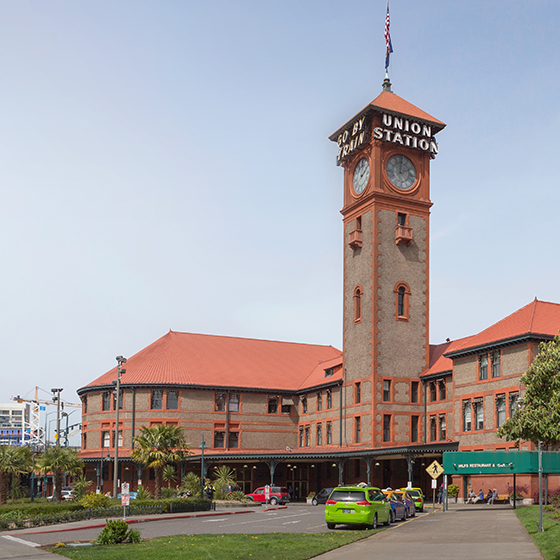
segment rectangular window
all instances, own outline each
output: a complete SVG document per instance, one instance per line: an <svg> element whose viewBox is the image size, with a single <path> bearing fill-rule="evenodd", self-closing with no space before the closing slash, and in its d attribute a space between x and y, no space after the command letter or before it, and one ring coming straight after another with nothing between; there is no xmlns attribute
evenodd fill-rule
<svg viewBox="0 0 560 560"><path fill-rule="evenodd" d="M228 447L231 448L239 448L239 433L237 432L229 432L228 443Z"/></svg>
<svg viewBox="0 0 560 560"><path fill-rule="evenodd" d="M223 431L215 431L214 434L214 448L224 448L225 444L225 432Z"/></svg>
<svg viewBox="0 0 560 560"><path fill-rule="evenodd" d="M307 412L307 397L302 397L301 401L302 405L302 414L306 414Z"/></svg>
<svg viewBox="0 0 560 560"><path fill-rule="evenodd" d="M121 389L119 392L119 410L123 410L123 397L124 393ZM112 402L113 410L116 410L116 392L112 392Z"/></svg>
<svg viewBox="0 0 560 560"><path fill-rule="evenodd" d="M516 392L514 393L510 393L509 396L509 400L510 408L509 412L510 414L510 418L512 418L518 409L519 394Z"/></svg>
<svg viewBox="0 0 560 560"><path fill-rule="evenodd" d="M417 416L412 416L411 419L411 442L414 443L418 442L418 421L419 417Z"/></svg>
<svg viewBox="0 0 560 560"><path fill-rule="evenodd" d="M277 414L278 412L278 397L276 396L269 396L268 399L268 414Z"/></svg>
<svg viewBox="0 0 560 560"><path fill-rule="evenodd" d="M506 407L505 394L500 394L502 395L497 395L496 400L496 414L497 428L500 428L506 420Z"/></svg>
<svg viewBox="0 0 560 560"><path fill-rule="evenodd" d="M330 389L329 388L326 392L326 403L327 409L332 409L333 404L332 403L332 390Z"/></svg>
<svg viewBox="0 0 560 560"><path fill-rule="evenodd" d="M306 426L304 430L305 440L305 447L309 447L310 445L310 427L308 426Z"/></svg>
<svg viewBox="0 0 560 560"><path fill-rule="evenodd" d="M407 215L404 213L398 213L397 216L397 224L400 226L406 226L406 219Z"/></svg>
<svg viewBox="0 0 560 560"><path fill-rule="evenodd" d="M445 441L447 436L446 433L446 416L444 415L440 415L439 418L439 440L441 441Z"/></svg>
<svg viewBox="0 0 560 560"><path fill-rule="evenodd" d="M168 391L167 394L167 409L170 410L177 410L178 408L178 392L173 390L174 391Z"/></svg>
<svg viewBox="0 0 560 560"><path fill-rule="evenodd" d="M429 384L430 390L430 401L433 402L437 401L437 389L435 381Z"/></svg>
<svg viewBox="0 0 560 560"><path fill-rule="evenodd" d="M153 390L151 396L151 409L154 410L162 410L163 408L163 394L162 390Z"/></svg>
<svg viewBox="0 0 560 560"><path fill-rule="evenodd" d="M82 397L82 412L83 414L87 414L87 395L86 395Z"/></svg>
<svg viewBox="0 0 560 560"><path fill-rule="evenodd" d="M291 413L291 405L289 404L284 404L283 402L281 409L282 414L285 414L290 415Z"/></svg>
<svg viewBox="0 0 560 560"><path fill-rule="evenodd" d="M391 440L391 415L383 415L383 441L386 442L390 442Z"/></svg>
<svg viewBox="0 0 560 560"><path fill-rule="evenodd" d="M491 357L492 361L492 376L493 378L497 378L501 376L501 368L500 353L501 352L497 351L492 353Z"/></svg>
<svg viewBox="0 0 560 560"><path fill-rule="evenodd" d="M419 386L419 382L415 381L411 381L411 403L418 403L419 395L418 390Z"/></svg>
<svg viewBox="0 0 560 560"><path fill-rule="evenodd" d="M333 444L332 443L332 424L331 422L327 422L326 425L326 441L327 445Z"/></svg>
<svg viewBox="0 0 560 560"><path fill-rule="evenodd" d="M123 432L124 431L120 430L118 432L118 446L119 448L123 446Z"/></svg>
<svg viewBox="0 0 560 560"><path fill-rule="evenodd" d="M484 426L483 415L483 405L482 400L478 400L474 402L475 424L475 430L482 430Z"/></svg>
<svg viewBox="0 0 560 560"><path fill-rule="evenodd" d="M482 380L487 380L488 378L488 355L484 354L484 355L479 356L479 379Z"/></svg>
<svg viewBox="0 0 560 560"><path fill-rule="evenodd" d="M218 412L225 412L226 408L226 395L223 393L215 393L214 399L215 401L215 411Z"/></svg>
<svg viewBox="0 0 560 560"><path fill-rule="evenodd" d="M239 412L240 395L237 393L230 393L229 396L229 411L232 412Z"/></svg>
<svg viewBox="0 0 560 560"><path fill-rule="evenodd" d="M439 400L444 401L442 400L446 400L446 384L445 380L443 380L438 383L439 387Z"/></svg>
<svg viewBox="0 0 560 560"><path fill-rule="evenodd" d="M361 401L361 383L359 382L358 381L355 385L355 404L359 404Z"/></svg>
<svg viewBox="0 0 560 560"><path fill-rule="evenodd" d="M318 423L316 427L316 441L317 446L321 446L322 444L322 424Z"/></svg>
<svg viewBox="0 0 560 560"><path fill-rule="evenodd" d="M82 436L82 449L87 449L87 433L83 433Z"/></svg>
<svg viewBox="0 0 560 560"><path fill-rule="evenodd" d="M391 400L391 380L384 380L383 383L383 401L387 402Z"/></svg>
<svg viewBox="0 0 560 560"><path fill-rule="evenodd" d="M102 411L107 411L111 410L111 393L109 392L105 392L103 393L102 394Z"/></svg>
<svg viewBox="0 0 560 560"><path fill-rule="evenodd" d="M105 448L110 448L111 444L111 439L110 432L108 431L103 431L102 434L102 447Z"/></svg>
<svg viewBox="0 0 560 560"><path fill-rule="evenodd" d="M322 394L323 393L319 392L317 394L317 411L321 411L322 409Z"/></svg>
<svg viewBox="0 0 560 560"><path fill-rule="evenodd" d="M437 429L436 416L431 416L430 419L430 441L434 443L437 439Z"/></svg>
<svg viewBox="0 0 560 560"><path fill-rule="evenodd" d="M355 223L355 229L358 231L362 231L362 217L360 216L356 218Z"/></svg>
<svg viewBox="0 0 560 560"><path fill-rule="evenodd" d="M355 443L360 443L361 441L361 418L359 417L355 417L354 422L354 439Z"/></svg>
<svg viewBox="0 0 560 560"><path fill-rule="evenodd" d="M467 400L468 401L463 401L462 405L463 411L463 431L467 432L472 430L471 429L471 402Z"/></svg>
<svg viewBox="0 0 560 560"><path fill-rule="evenodd" d="M302 447L304 446L304 431L303 427L300 427L299 430L299 446Z"/></svg>

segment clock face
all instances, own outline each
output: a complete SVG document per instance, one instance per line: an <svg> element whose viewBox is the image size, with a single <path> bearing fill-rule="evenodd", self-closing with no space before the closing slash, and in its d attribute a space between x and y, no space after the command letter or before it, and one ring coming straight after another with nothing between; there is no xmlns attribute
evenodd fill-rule
<svg viewBox="0 0 560 560"><path fill-rule="evenodd" d="M406 190L412 187L416 180L417 175L415 167L411 160L405 156L399 154L391 156L387 162L386 167L387 176L393 185L399 189Z"/></svg>
<svg viewBox="0 0 560 560"><path fill-rule="evenodd" d="M369 164L366 158L362 158L357 164L354 170L353 179L353 188L356 194L361 194L364 190L368 182L370 173L370 169Z"/></svg>

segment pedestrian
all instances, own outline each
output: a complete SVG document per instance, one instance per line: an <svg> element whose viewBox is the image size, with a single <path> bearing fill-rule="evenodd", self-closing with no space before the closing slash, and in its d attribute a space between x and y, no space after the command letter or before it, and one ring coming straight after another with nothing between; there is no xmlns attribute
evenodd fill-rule
<svg viewBox="0 0 560 560"><path fill-rule="evenodd" d="M497 489L494 488L492 492L492 494L490 498L488 499L487 504L488 505L494 504L495 499L499 498L498 497Z"/></svg>
<svg viewBox="0 0 560 560"><path fill-rule="evenodd" d="M442 483L439 490L438 497L438 504L442 504L443 500L444 487L443 483Z"/></svg>

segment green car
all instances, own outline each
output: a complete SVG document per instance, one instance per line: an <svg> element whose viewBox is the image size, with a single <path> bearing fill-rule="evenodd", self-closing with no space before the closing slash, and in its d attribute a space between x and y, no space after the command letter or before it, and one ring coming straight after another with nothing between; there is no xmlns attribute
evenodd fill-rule
<svg viewBox="0 0 560 560"><path fill-rule="evenodd" d="M399 490L408 492L415 503L416 511L422 512L424 505L424 496L422 490L419 488L402 488Z"/></svg>
<svg viewBox="0 0 560 560"><path fill-rule="evenodd" d="M329 529L334 529L336 524L350 524L363 525L374 530L381 523L388 525L392 522L391 507L386 497L378 487L343 486L334 488L325 505L325 521Z"/></svg>

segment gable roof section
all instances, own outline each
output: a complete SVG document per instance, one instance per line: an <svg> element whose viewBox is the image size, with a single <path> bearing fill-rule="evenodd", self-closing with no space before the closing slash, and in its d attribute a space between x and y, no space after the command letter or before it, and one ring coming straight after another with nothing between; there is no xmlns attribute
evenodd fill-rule
<svg viewBox="0 0 560 560"><path fill-rule="evenodd" d="M536 299L532 302L474 336L463 339L463 345L446 350L445 357L452 358L474 353L488 347L515 343L530 339L550 340L559 333L560 325L560 304L540 301Z"/></svg>
<svg viewBox="0 0 560 560"><path fill-rule="evenodd" d="M284 391L296 391L307 379L314 380L322 377L322 382L331 381L332 377L324 378L324 369L342 362L342 352L331 346L325 346L176 332L169 332L130 358L125 365L126 372L121 379L122 385L184 385L266 389ZM77 391L80 393L89 388L110 385L117 375L116 367Z"/></svg>
<svg viewBox="0 0 560 560"><path fill-rule="evenodd" d="M451 352L455 349L462 347L471 337L466 337L455 341L451 341L436 345L430 345L430 368L421 373L421 377L429 377L448 372L452 372L453 368L453 362L451 358L446 357L446 353Z"/></svg>
<svg viewBox="0 0 560 560"><path fill-rule="evenodd" d="M388 91L382 91L376 98L329 137L330 141L336 141L340 133L342 133L347 126L361 116L369 114L373 112L385 112L404 117L410 117L427 123L433 125L436 133L442 130L446 124L409 102L395 94Z"/></svg>

